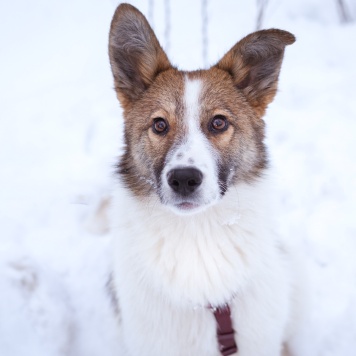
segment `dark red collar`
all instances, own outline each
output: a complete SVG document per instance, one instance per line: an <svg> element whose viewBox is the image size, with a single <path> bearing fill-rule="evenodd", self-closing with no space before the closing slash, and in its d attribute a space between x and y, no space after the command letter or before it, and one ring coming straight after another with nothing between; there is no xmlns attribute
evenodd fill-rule
<svg viewBox="0 0 356 356"><path fill-rule="evenodd" d="M213 311L217 324L217 338L221 355L226 356L232 355L238 351L237 344L236 345L234 334L235 332L232 326L231 312L228 303L222 307L209 307L209 309Z"/></svg>

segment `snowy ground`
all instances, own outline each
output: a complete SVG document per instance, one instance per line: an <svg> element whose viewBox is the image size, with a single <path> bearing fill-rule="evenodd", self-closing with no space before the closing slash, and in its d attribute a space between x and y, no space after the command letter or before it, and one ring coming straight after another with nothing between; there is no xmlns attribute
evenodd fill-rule
<svg viewBox="0 0 356 356"><path fill-rule="evenodd" d="M109 234L93 218L101 203L110 193L113 165L119 152L121 132L121 113L112 88L112 81L107 55L107 32L117 1L81 0L50 2L46 0L0 2L0 99L1 146L0 155L0 356L114 356L117 345L115 324L105 290L110 258ZM297 35L297 42L287 50L280 81L280 92L267 113L268 140L279 189L280 232L302 240L312 283L312 332L309 342L314 345L316 356L354 356L356 352L356 130L355 84L356 76L356 23L340 25L335 4L333 0L270 0L263 27L280 27ZM203 66L200 1L171 1L171 35L166 43L163 0L156 0L152 20L162 44L167 47L173 62L186 70ZM212 65L241 37L255 29L256 10L254 1L210 0L208 9L209 61ZM148 15L148 0L131 2ZM356 4L350 0L347 5L356 20Z"/></svg>

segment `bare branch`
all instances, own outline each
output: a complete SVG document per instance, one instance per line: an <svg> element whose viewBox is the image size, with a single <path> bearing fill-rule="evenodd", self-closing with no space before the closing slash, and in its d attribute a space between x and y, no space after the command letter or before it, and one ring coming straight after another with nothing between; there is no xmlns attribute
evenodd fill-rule
<svg viewBox="0 0 356 356"><path fill-rule="evenodd" d="M256 24L256 30L260 30L262 27L263 20L264 18L265 12L268 2L268 0L257 0L257 4L258 12Z"/></svg>
<svg viewBox="0 0 356 356"><path fill-rule="evenodd" d="M341 23L345 23L352 22L353 20L351 15L346 6L344 1L342 0L337 0L337 5Z"/></svg>
<svg viewBox="0 0 356 356"><path fill-rule="evenodd" d="M201 6L202 14L201 12L202 18L202 55L204 63L204 66L207 67L208 65L208 0L202 0L201 4L202 8Z"/></svg>

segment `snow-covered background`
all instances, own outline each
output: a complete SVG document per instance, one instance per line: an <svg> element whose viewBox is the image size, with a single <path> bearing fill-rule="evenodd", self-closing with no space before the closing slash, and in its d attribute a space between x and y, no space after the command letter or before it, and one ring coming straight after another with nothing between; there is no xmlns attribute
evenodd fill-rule
<svg viewBox="0 0 356 356"><path fill-rule="evenodd" d="M113 0L67 0L59 1L37 0L2 0L0 4L0 248L0 356L115 356L118 345L114 320L105 288L110 262L109 234L102 223L105 218L97 219L111 191L113 165L120 149L121 135L121 111L115 97L107 53L107 38L111 17L118 2ZM316 356L356 356L356 350L356 23L340 24L335 0L269 0L263 28L275 27L288 30L296 35L298 41L287 49L280 80L279 92L266 117L270 150L279 189L280 231L302 241L312 288L312 330L309 341L314 347ZM163 0L154 1L154 11L149 11L149 1L131 1L149 17L163 46L167 48L173 63L184 69L194 69L203 65L201 1L170 1L170 35L165 33L167 19ZM208 0L208 60L212 65L241 37L255 30L257 13L255 1ZM356 2L347 0L347 6L356 20Z"/></svg>

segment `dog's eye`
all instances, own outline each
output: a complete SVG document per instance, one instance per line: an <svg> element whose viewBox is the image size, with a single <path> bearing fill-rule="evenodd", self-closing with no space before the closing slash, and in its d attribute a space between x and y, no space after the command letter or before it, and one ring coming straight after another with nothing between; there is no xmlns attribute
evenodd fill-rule
<svg viewBox="0 0 356 356"><path fill-rule="evenodd" d="M160 117L155 119L154 120L152 127L153 131L157 134L159 135L164 134L168 131L168 124L166 120Z"/></svg>
<svg viewBox="0 0 356 356"><path fill-rule="evenodd" d="M224 131L227 130L228 126L229 126L228 121L226 117L222 115L217 115L212 118L212 119L209 126L209 130L216 133L219 133Z"/></svg>

